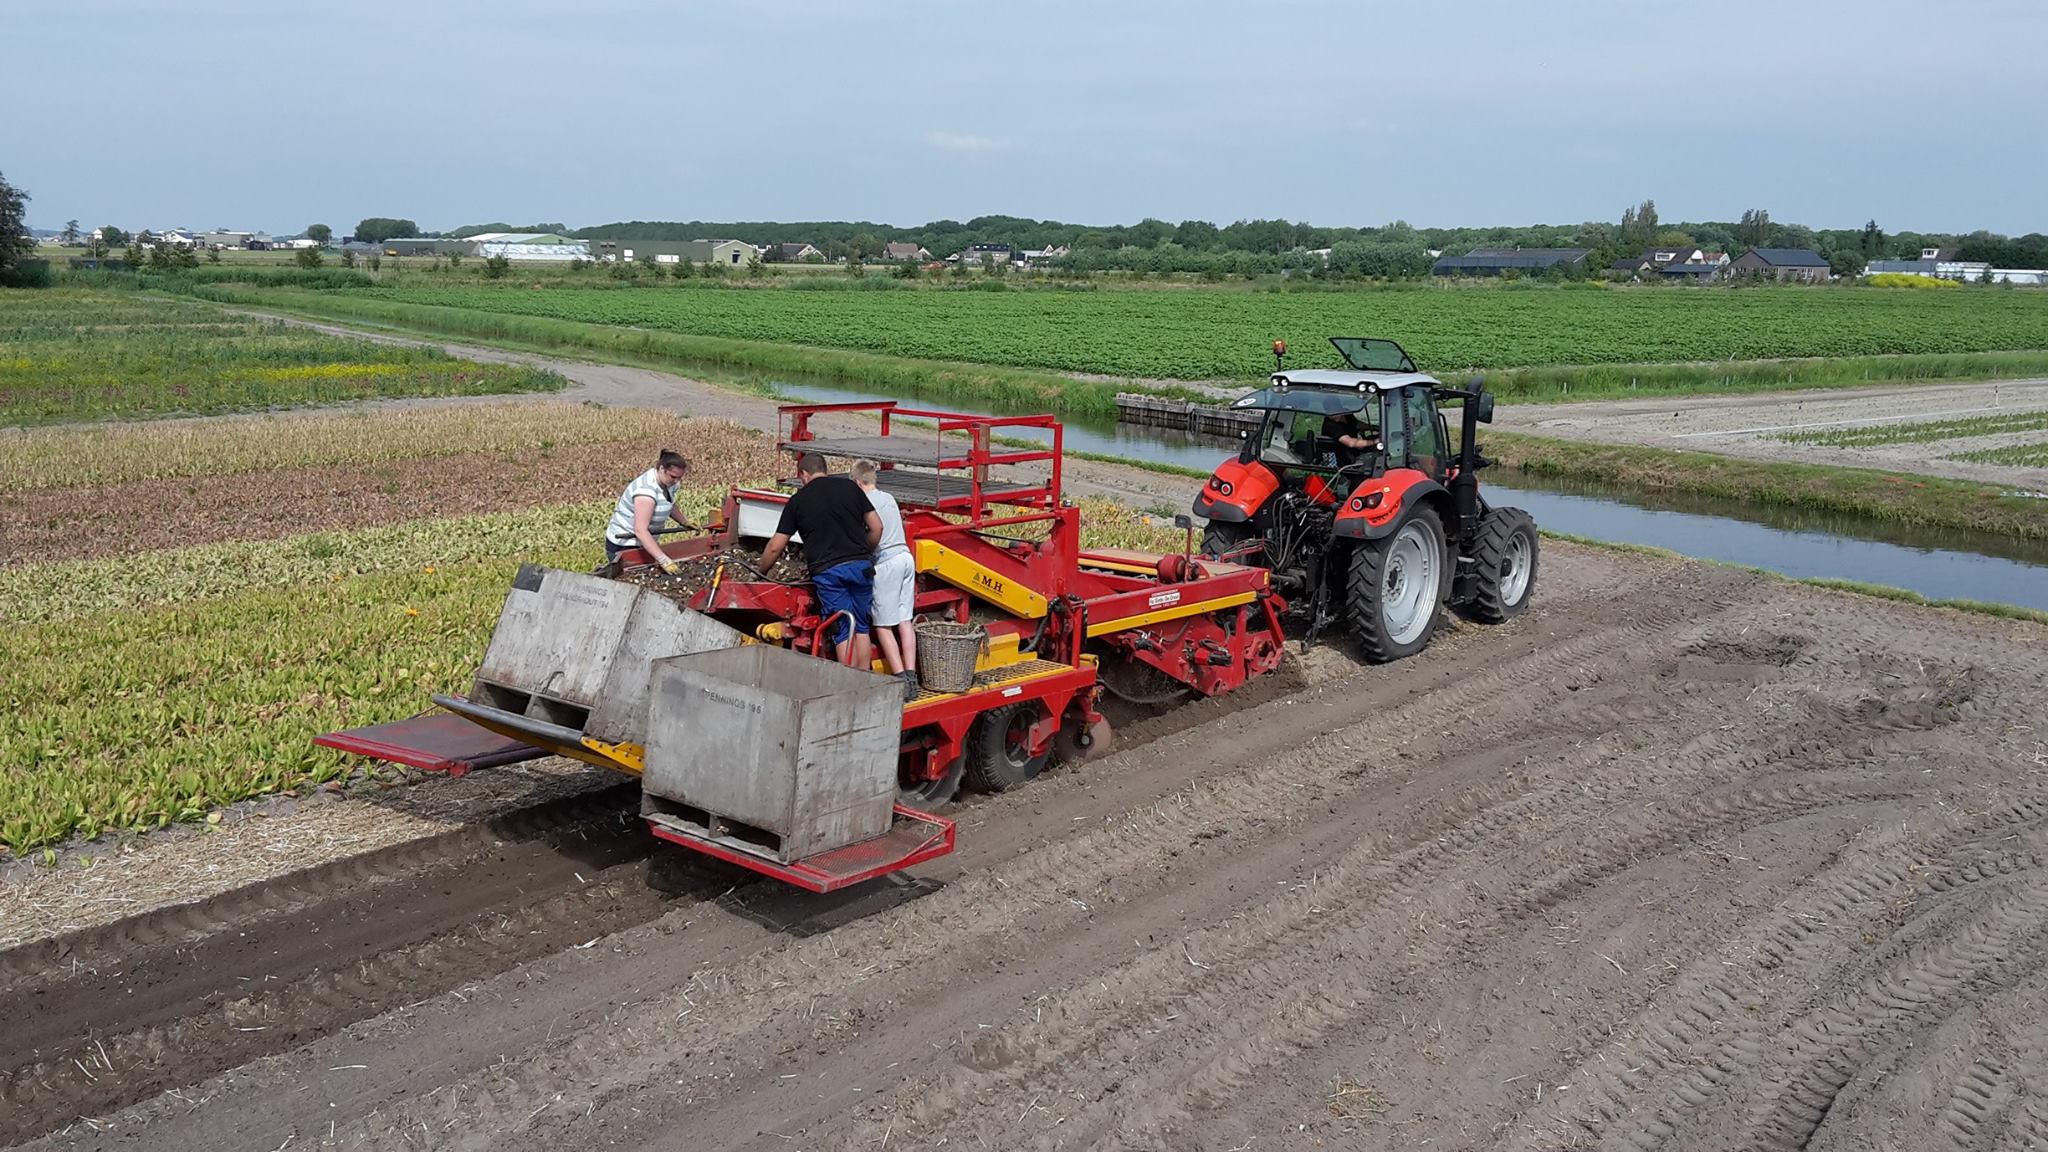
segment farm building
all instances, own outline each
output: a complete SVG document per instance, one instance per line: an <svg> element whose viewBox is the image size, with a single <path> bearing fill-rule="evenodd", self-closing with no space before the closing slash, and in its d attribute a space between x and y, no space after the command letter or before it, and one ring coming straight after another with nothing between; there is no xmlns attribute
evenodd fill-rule
<svg viewBox="0 0 2048 1152"><path fill-rule="evenodd" d="M1929 247L1922 249L1918 260L1884 260L1870 261L1865 270L1867 274L1888 273L1905 273L1952 280L1977 281L1990 271L1990 265L1985 262L1957 260L1954 249Z"/></svg>
<svg viewBox="0 0 2048 1152"><path fill-rule="evenodd" d="M1006 243L976 243L946 258L949 263L978 264L988 260L998 264L1009 264L1014 258L1012 246Z"/></svg>
<svg viewBox="0 0 2048 1152"><path fill-rule="evenodd" d="M473 240L421 237L387 239L382 243L383 255L393 257L454 255L459 256L471 256L475 254L476 244Z"/></svg>
<svg viewBox="0 0 2048 1152"><path fill-rule="evenodd" d="M760 253L754 246L743 241L701 239L686 241L656 240L601 240L588 242L590 249L599 261L672 264L687 260L696 264L716 263L732 266L742 265Z"/></svg>
<svg viewBox="0 0 2048 1152"><path fill-rule="evenodd" d="M1511 271L1520 273L1539 272L1557 269L1582 269L1592 250L1584 248L1537 248L1485 249L1473 249L1464 257L1441 257L1432 266L1432 274L1442 276L1498 276Z"/></svg>
<svg viewBox="0 0 2048 1152"><path fill-rule="evenodd" d="M1759 275L1784 281L1824 282L1831 277L1829 262L1817 253L1806 249L1778 249L1750 248L1726 267L1726 275L1732 278Z"/></svg>
<svg viewBox="0 0 2048 1152"><path fill-rule="evenodd" d="M823 259L823 251L806 242L785 242L769 247L765 258L775 262L792 263Z"/></svg>
<svg viewBox="0 0 2048 1152"><path fill-rule="evenodd" d="M516 261L570 260L589 257L589 248L585 242L554 234L540 233L482 233L469 238L479 257L501 256Z"/></svg>
<svg viewBox="0 0 2048 1152"><path fill-rule="evenodd" d="M202 233L199 238L201 243L209 248L222 249L246 249L258 234L253 232L233 230L216 230Z"/></svg>
<svg viewBox="0 0 2048 1152"><path fill-rule="evenodd" d="M1709 252L1696 246L1665 246L1645 250L1640 256L1618 261L1609 266L1609 271L1628 274L1638 278L1659 277L1670 280L1710 281L1718 276L1721 270L1729 261L1725 253Z"/></svg>
<svg viewBox="0 0 2048 1152"><path fill-rule="evenodd" d="M907 261L911 260L928 261L932 258L928 250L914 243L908 242L890 242L884 245L880 258L890 261Z"/></svg>

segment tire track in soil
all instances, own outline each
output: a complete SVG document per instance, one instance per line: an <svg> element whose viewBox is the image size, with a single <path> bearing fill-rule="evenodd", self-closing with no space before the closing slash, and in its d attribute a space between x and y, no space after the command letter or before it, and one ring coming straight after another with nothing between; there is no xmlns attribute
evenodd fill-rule
<svg viewBox="0 0 2048 1152"><path fill-rule="evenodd" d="M1802 725L1794 725L1794 730L1803 730L1805 734L1789 737L1776 757L1745 757L1745 766L1752 769L1771 759L1790 759L1802 754L1809 754L1826 745L1811 738L1816 734ZM1871 720L1880 728L1913 728L1912 722L1900 723L1884 709L1872 709L1860 706L1852 708L1838 708L1834 710L1840 722L1849 723ZM1163 1088L1175 1087L1184 1083L1182 1074L1184 1070L1178 1070L1169 1074L1163 1073L1153 1079ZM1076 1131L1073 1114L1065 1117L1068 1125L1060 1130L1066 1139L1086 1138L1082 1133ZM1100 1021L1093 1022L1089 1027L1105 1027L1112 1033L1130 1022L1124 1019L1112 1018L1107 1025ZM1202 1004L1200 1011L1187 1011L1188 1015L1201 1020L1215 1005ZM1542 907L1556 898L1553 893L1549 898L1535 900L1535 907ZM1074 1055L1067 1052L1051 1059L1049 1063L1058 1063ZM1126 1097L1134 1095L1144 1099L1148 1094L1141 1089L1135 1093L1127 1091L1121 1094ZM1231 964L1232 971L1251 967L1256 971L1256 965ZM1005 1096L1019 1094L1012 1088L997 1093ZM1331 950L1325 948L1316 950L1318 955L1329 955ZM1312 982L1311 974L1302 972L1303 981ZM1254 1042L1245 1046L1253 1050L1258 1049L1258 1043ZM1171 1096L1175 1092L1162 1090L1161 1096ZM1225 1091L1235 1086L1227 1083L1221 1086ZM1089 1015L1090 1009L1077 1014L1085 1017ZM1187 1088L1177 1088L1181 1094L1187 1094ZM1117 999L1113 994L1103 997L1110 1000ZM1162 975L1165 973L1148 973L1148 975ZM1347 951L1337 955L1350 955Z"/></svg>
<svg viewBox="0 0 2048 1152"><path fill-rule="evenodd" d="M1604 1147L1658 1148L1682 1134L1681 1124L1711 1100L1731 1093L1730 1081L1758 1067L1785 1024L1776 1013L1759 1013L1760 992L1771 987L1820 988L1828 979L1829 950L1881 930L1926 885L1930 855L1971 830L1962 826L1938 827L1922 816L1910 831L1891 824L1841 854L1797 893L1658 989L1661 999L1618 1027L1606 1020L1582 1037L1570 1061L1543 1069L1540 1078L1550 1083L1570 1083L1586 1089L1572 1109L1551 1109L1509 1148L1549 1148L1596 1140ZM2041 800L2025 800L1991 818L1992 825L2038 810ZM1760 1075L1759 1093L1769 1093L1779 1074ZM1687 1137L1679 1146L1696 1147L1697 1138Z"/></svg>
<svg viewBox="0 0 2048 1152"><path fill-rule="evenodd" d="M1073 1015L1091 1020L1106 1012L1128 1014L1138 989L1150 987L1136 1014L1164 1015L1163 1004L1199 1022L1242 1021L1220 1030L1237 1035L1219 1051L1207 1052L1192 1066L1168 1062L1128 1080L1108 1109L1124 1101L1174 1100L1173 1109L1141 1105L1136 1117L1091 1117L1088 1109L1068 1113L1058 1136L1111 1146L1135 1123L1137 1147L1161 1146L1184 1134L1180 1104L1197 1110L1232 1099L1259 1066L1346 1026L1388 970L1376 964L1352 968L1338 984L1314 978L1323 957L1372 958L1373 937L1398 908L1424 902L1451 874L1482 875L1502 863L1485 857L1505 843L1522 844L1532 823L1572 800L1591 800L1596 807L1620 802L1640 785L1655 793L1731 765L1709 760L1690 770L1639 777L1623 789L1579 778L1579 773L1613 757L1609 752L1566 762L1554 787L1481 814L1450 837L1350 876L1344 863L1310 898L1309 910L1340 902L1345 891L1379 893L1339 921L1317 915L1258 932L1256 953L1221 952L1212 965L1227 972L1256 974L1248 990L1242 982L1218 983L1171 964L1150 963L1094 994ZM1510 873L1531 866L1518 861L1502 878L1502 896L1489 911L1510 922L1554 907L1571 891L1693 835L1791 817L1826 805L1871 799L1849 788L1802 785L1794 789L1706 795L1693 804L1674 807L1591 851L1575 852L1557 871L1525 886ZM1784 724L1773 755L1743 757L1751 770L1804 754L1813 747L1811 717L1799 716ZM1484 939L1490 927L1467 918L1454 941L1468 946ZM1060 1052L1037 1058L1048 1069L1100 1056ZM1109 1034L1134 1023L1125 1015L1110 1018ZM1238 933L1224 929L1203 956ZM1030 1086L1003 1086L1003 1095L1030 1094ZM1398 959L1418 963L1412 949Z"/></svg>
<svg viewBox="0 0 2048 1152"><path fill-rule="evenodd" d="M0 1089L0 1140L17 1140L298 1045L381 1011L440 993L604 932L651 920L673 902L635 869L654 845L637 818L637 790L616 785L402 847L309 870L221 896L0 953L0 1019L14 1020Z"/></svg>

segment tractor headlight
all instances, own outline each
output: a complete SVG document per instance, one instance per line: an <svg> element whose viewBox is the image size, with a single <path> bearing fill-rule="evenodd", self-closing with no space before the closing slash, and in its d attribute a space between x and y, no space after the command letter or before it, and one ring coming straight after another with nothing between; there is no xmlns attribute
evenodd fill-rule
<svg viewBox="0 0 2048 1152"><path fill-rule="evenodd" d="M1284 376L1277 375L1272 378L1273 387L1276 392L1283 393L1287 393L1290 381Z"/></svg>
<svg viewBox="0 0 2048 1152"><path fill-rule="evenodd" d="M1354 496L1350 502L1351 511L1361 512L1377 508L1383 503L1385 491L1376 491L1369 494Z"/></svg>
<svg viewBox="0 0 2048 1152"><path fill-rule="evenodd" d="M1226 497L1232 495L1234 487L1229 481L1221 481L1219 484L1219 491Z"/></svg>

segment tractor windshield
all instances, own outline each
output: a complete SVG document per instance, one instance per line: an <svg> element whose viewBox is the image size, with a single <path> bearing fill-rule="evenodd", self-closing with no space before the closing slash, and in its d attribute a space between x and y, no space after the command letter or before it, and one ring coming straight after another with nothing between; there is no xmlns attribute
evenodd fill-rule
<svg viewBox="0 0 2048 1152"><path fill-rule="evenodd" d="M1330 341L1351 368L1362 371L1415 372L1415 365L1399 344L1390 340L1374 338L1332 337Z"/></svg>
<svg viewBox="0 0 2048 1152"><path fill-rule="evenodd" d="M1367 398L1353 395L1342 405L1291 406L1269 410L1255 437L1257 460L1282 467L1334 469L1357 462L1366 450L1344 440L1376 442L1380 435L1377 423L1378 403L1367 404Z"/></svg>

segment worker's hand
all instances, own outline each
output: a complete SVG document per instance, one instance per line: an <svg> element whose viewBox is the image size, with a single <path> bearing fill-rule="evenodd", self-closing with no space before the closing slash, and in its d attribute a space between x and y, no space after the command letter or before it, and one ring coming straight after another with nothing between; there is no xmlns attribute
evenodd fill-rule
<svg viewBox="0 0 2048 1152"><path fill-rule="evenodd" d="M671 576L679 576L681 573L681 565L674 560L664 558L659 565L663 572Z"/></svg>

